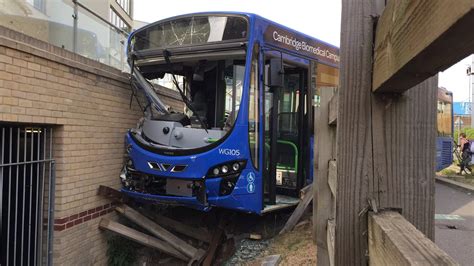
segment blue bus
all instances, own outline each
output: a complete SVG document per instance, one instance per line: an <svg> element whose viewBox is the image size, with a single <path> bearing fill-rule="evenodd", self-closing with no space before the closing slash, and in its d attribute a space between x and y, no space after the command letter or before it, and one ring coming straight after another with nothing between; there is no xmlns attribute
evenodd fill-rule
<svg viewBox="0 0 474 266"><path fill-rule="evenodd" d="M190 14L159 21L137 30L129 36L127 49L128 61L131 68L131 84L134 92L143 92L147 105L143 107L144 115L138 126L126 133L124 166L120 177L123 185L122 192L132 197L161 204L185 206L206 211L215 207L260 214L297 204L300 190L313 181L313 162L314 108L318 89L337 85L339 72L339 48L285 27L254 14L244 13L214 12ZM158 96L155 84L167 79L179 93L183 104L183 110L171 110Z"/></svg>

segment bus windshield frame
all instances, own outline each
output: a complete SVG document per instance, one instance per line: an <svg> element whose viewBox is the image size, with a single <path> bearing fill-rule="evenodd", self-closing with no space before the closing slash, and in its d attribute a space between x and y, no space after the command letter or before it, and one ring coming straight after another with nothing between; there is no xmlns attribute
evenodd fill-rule
<svg viewBox="0 0 474 266"><path fill-rule="evenodd" d="M161 51L166 50L172 50L182 48L187 48L191 49L196 48L198 49L203 46L209 46L210 49L215 50L215 48L208 45L213 45L224 46L230 43L236 43L247 42L249 39L250 20L246 16L234 14L197 14L193 15L185 15L163 20L150 24L135 31L129 37L127 45L127 52L129 56L133 55L138 58L146 56L155 55ZM149 39L153 28L162 27L177 22L189 19L190 20L203 19L206 18L214 18L214 22L210 22L209 25L213 25L216 30L209 30L209 35L207 35L207 41L202 41L202 38L198 38L198 42L193 42L194 35L188 31L194 31L192 27L187 28L185 32L183 32L181 27L181 35L177 35L173 31L174 39L174 43L178 43L178 45L170 45L170 43L159 46L159 41L155 41L156 46L150 47L153 42ZM233 19L235 25L235 21L238 20L245 23L245 27L240 26L242 36L239 38L231 38L224 35L230 35L237 36L236 32L227 33L227 20L223 26L220 21L223 19ZM141 45L149 47L143 49L138 49ZM149 45L145 45L141 44L140 41L143 41ZM147 35L145 37L139 35ZM191 36L191 40L189 40L189 36ZM166 41L161 41L162 43Z"/></svg>

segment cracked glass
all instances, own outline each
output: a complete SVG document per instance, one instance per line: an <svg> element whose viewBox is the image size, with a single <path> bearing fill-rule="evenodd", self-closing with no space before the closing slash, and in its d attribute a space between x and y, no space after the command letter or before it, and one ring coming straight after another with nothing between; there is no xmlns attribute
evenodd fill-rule
<svg viewBox="0 0 474 266"><path fill-rule="evenodd" d="M220 16L192 16L168 21L153 25L137 32L134 37L135 41L134 50L141 50L159 48L176 47L188 45L195 45L215 42L244 39L247 37L247 21L242 17Z"/></svg>

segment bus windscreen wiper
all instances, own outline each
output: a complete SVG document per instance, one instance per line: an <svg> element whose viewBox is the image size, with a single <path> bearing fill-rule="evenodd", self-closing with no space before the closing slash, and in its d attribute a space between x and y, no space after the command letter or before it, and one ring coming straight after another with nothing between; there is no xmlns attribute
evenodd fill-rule
<svg viewBox="0 0 474 266"><path fill-rule="evenodd" d="M171 54L167 49L163 50L163 56L170 69L173 80L173 82L181 96L182 99L187 108L193 112L193 113L197 118L201 125L204 130L208 133L207 126L203 120L201 118L187 98L184 93L179 86L179 83L178 83L174 73L170 59Z"/></svg>

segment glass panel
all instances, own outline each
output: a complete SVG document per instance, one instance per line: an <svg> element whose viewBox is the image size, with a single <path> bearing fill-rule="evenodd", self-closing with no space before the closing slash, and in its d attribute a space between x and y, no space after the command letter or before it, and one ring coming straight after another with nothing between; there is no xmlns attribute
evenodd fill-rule
<svg viewBox="0 0 474 266"><path fill-rule="evenodd" d="M251 70L249 97L249 121L248 123L250 151L254 167L258 170L259 164L258 158L259 140L259 95L258 84L259 86L258 77L258 46L256 45L253 52L253 57L252 61Z"/></svg>
<svg viewBox="0 0 474 266"><path fill-rule="evenodd" d="M270 154L271 132L271 128L273 123L272 119L273 101L273 92L271 91L269 86L263 85L264 91L264 133L263 131L264 137L263 149L264 155L264 161L262 167L265 171L267 178L275 178L268 176L270 173ZM270 67L268 62L266 62L264 68L264 80L263 84L268 84L269 80L269 71ZM269 192L269 179L264 183L264 191L265 193Z"/></svg>
<svg viewBox="0 0 474 266"><path fill-rule="evenodd" d="M230 128L234 123L239 110L241 99L243 86L243 82L245 67L244 65L232 65L226 67L224 71L224 79L226 84L225 103L225 115L226 121L225 125ZM233 63L233 59L229 62Z"/></svg>
<svg viewBox="0 0 474 266"><path fill-rule="evenodd" d="M111 7L109 10L110 14L110 18L109 22L111 23L118 28L126 32L130 32L131 26L126 23Z"/></svg>
<svg viewBox="0 0 474 266"><path fill-rule="evenodd" d="M116 1L128 15L129 13L130 15L130 6L131 8L130 4L130 1L128 0L118 0Z"/></svg>
<svg viewBox="0 0 474 266"><path fill-rule="evenodd" d="M247 36L247 22L244 18L238 17L208 16L194 16L192 17L182 18L157 24L138 32L135 36L135 50L140 50L164 47L190 45L229 40L242 39Z"/></svg>
<svg viewBox="0 0 474 266"><path fill-rule="evenodd" d="M299 132L298 127L299 103L300 83L300 73L290 73L295 70L285 68L284 83L284 87L280 88L277 93L279 93L278 131L277 148L278 146L277 159L277 185L292 187L296 187L296 177L298 169L297 165L298 151L298 137Z"/></svg>
<svg viewBox="0 0 474 266"><path fill-rule="evenodd" d="M52 0L9 0L7 1L0 1L0 25L25 34L71 51L73 50L73 6L72 1Z"/></svg>
<svg viewBox="0 0 474 266"><path fill-rule="evenodd" d="M264 164L267 172L269 172L269 159L270 147L271 125L272 125L271 118L271 114L273 106L273 94L269 86L264 86L264 94L265 92L264 101L265 99L264 106L265 110L264 111L264 139L265 145L264 149L266 161ZM269 64L266 64L265 67L264 84L268 84L269 74Z"/></svg>
<svg viewBox="0 0 474 266"><path fill-rule="evenodd" d="M280 102L279 115L279 132L282 136L293 137L298 135L298 111L299 103L300 81L300 74L288 74L284 76L284 87L280 91Z"/></svg>
<svg viewBox="0 0 474 266"><path fill-rule="evenodd" d="M76 47L74 47L74 7L73 1L59 0L4 0L0 2L0 25L63 48L120 69L126 71L129 69L124 58L124 45L127 37L94 15L79 7L77 20L78 24ZM116 21L122 25L123 30L128 30L129 26L122 21ZM111 13L109 20L114 20Z"/></svg>
<svg viewBox="0 0 474 266"><path fill-rule="evenodd" d="M126 69L126 62L124 58L124 44L127 37L117 31L117 30L80 7L78 9L78 24L76 48L77 53L89 58L114 67L124 70Z"/></svg>

